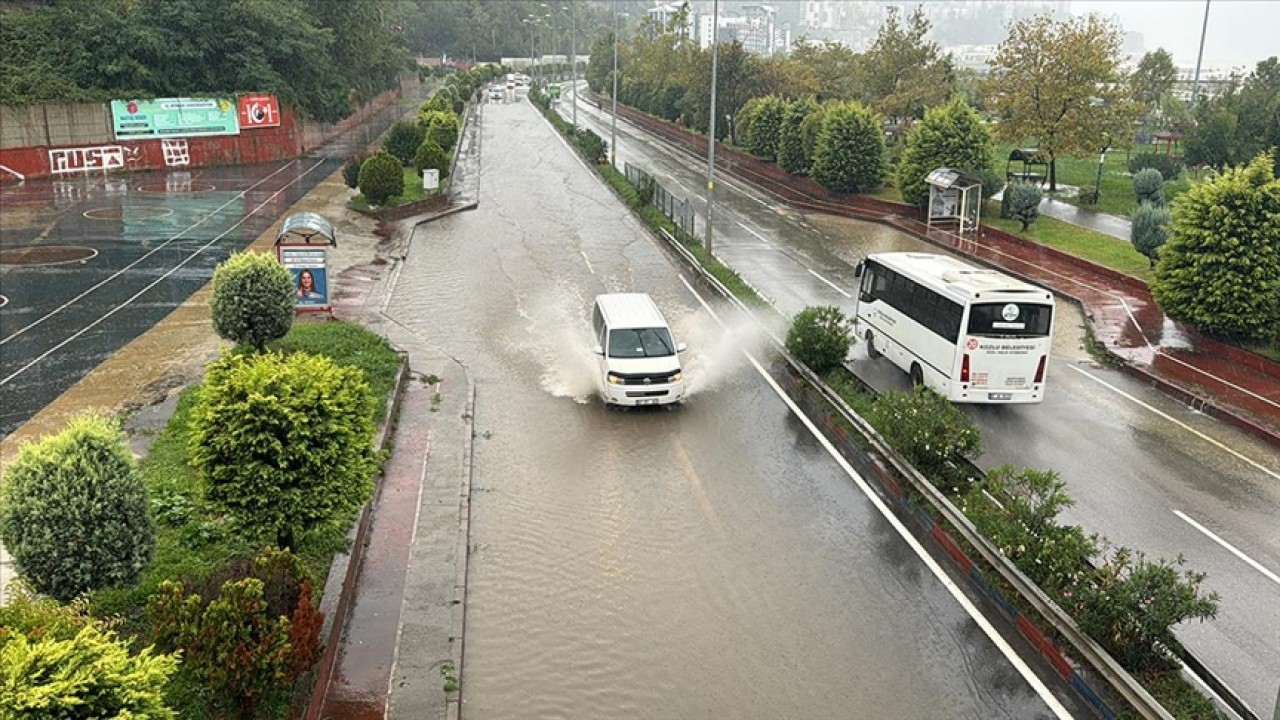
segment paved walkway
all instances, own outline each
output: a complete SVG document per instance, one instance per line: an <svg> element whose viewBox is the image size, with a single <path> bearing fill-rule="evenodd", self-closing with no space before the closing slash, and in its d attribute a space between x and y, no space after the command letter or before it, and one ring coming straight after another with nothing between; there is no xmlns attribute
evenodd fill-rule
<svg viewBox="0 0 1280 720"><path fill-rule="evenodd" d="M1127 218L1081 207L1061 201L1053 197L1046 195L1040 203L1040 210L1043 215L1120 239L1126 242L1130 242L1131 221Z"/></svg>

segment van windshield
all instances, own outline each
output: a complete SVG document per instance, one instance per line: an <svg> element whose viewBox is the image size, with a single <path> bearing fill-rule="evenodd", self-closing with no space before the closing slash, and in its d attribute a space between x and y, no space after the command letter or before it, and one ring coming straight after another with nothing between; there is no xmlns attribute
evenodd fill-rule
<svg viewBox="0 0 1280 720"><path fill-rule="evenodd" d="M643 328L641 329L614 329L609 334L608 356L615 358L636 358L674 356L674 346L669 331L665 328Z"/></svg>

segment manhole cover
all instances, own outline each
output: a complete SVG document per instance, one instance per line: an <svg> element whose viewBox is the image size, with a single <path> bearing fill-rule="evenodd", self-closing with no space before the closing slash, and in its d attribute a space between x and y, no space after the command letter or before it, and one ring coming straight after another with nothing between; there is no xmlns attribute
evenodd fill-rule
<svg viewBox="0 0 1280 720"><path fill-rule="evenodd" d="M144 192L173 194L201 192L214 190L216 186L211 183L203 181L161 182L144 183L138 187L139 191Z"/></svg>
<svg viewBox="0 0 1280 720"><path fill-rule="evenodd" d="M169 208L140 206L124 206L122 207L112 207L96 208L83 212L84 216L91 219L108 220L129 220L133 221L155 219L166 217L173 214L173 210Z"/></svg>
<svg viewBox="0 0 1280 720"><path fill-rule="evenodd" d="M0 251L0 265L46 265L76 262L86 260L97 255L98 251L92 248L76 246L36 246L25 248L9 249Z"/></svg>

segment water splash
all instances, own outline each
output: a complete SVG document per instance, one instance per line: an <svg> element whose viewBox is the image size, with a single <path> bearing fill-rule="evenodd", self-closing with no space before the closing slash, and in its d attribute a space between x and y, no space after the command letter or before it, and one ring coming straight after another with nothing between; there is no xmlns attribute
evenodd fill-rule
<svg viewBox="0 0 1280 720"><path fill-rule="evenodd" d="M581 404L589 402L598 392L596 359L591 350L597 342L592 336L583 298L579 289L565 284L555 291L530 297L518 298L517 309L524 332L515 350L531 357L538 366L540 388L556 397L568 397Z"/></svg>
<svg viewBox="0 0 1280 720"><path fill-rule="evenodd" d="M689 345L681 360L688 386L687 397L722 389L749 366L745 353L760 357L769 342L768 332L757 319L735 313L728 316L721 316L719 322L704 310L678 317L672 326L677 340Z"/></svg>

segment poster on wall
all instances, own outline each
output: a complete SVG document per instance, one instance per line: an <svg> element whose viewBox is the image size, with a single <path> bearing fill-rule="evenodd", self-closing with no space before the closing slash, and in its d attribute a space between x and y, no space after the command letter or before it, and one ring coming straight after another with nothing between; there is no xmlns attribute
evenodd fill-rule
<svg viewBox="0 0 1280 720"><path fill-rule="evenodd" d="M280 125L280 114L278 102L276 96L272 94L254 94L238 96L239 124L242 130L246 129L266 127L276 127Z"/></svg>
<svg viewBox="0 0 1280 720"><path fill-rule="evenodd" d="M110 104L115 135L118 140L132 139L189 137L223 135L238 135L240 130L236 105L229 100L217 98L162 98L153 100L112 100Z"/></svg>
<svg viewBox="0 0 1280 720"><path fill-rule="evenodd" d="M277 247L281 262L292 273L295 292L295 307L299 310L324 310L329 308L329 285L327 275L327 246L298 246L282 245Z"/></svg>

